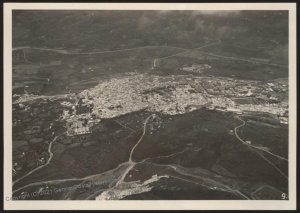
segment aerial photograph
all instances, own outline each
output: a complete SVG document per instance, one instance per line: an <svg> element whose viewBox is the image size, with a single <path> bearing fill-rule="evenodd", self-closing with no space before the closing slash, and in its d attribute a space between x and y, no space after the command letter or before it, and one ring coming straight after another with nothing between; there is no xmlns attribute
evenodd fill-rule
<svg viewBox="0 0 300 213"><path fill-rule="evenodd" d="M12 196L13 200L154 200L289 200L289 98L289 10L74 10L23 10L12 10Z"/></svg>

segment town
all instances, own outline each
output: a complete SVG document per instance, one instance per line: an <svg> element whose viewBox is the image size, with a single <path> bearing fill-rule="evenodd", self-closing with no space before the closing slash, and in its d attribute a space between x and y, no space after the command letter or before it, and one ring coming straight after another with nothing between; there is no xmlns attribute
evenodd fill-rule
<svg viewBox="0 0 300 213"><path fill-rule="evenodd" d="M151 74L145 74L127 73L124 77L120 77L103 82L92 88L83 91L74 96L68 98L71 100L60 102L64 109L61 119L65 121L69 136L90 133L92 126L104 119L112 118L132 112L143 110L171 115L181 114L205 107L210 110L229 111L237 114L241 114L245 112L263 112L270 113L276 116L281 123L288 124L287 83L283 79L267 83L256 81L239 80L227 78L218 78L202 77L190 75L184 75L158 76Z"/></svg>

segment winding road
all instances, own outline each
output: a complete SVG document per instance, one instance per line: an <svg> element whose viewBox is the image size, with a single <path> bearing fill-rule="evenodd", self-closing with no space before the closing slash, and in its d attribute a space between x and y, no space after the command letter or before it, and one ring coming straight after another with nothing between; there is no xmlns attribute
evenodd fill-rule
<svg viewBox="0 0 300 213"><path fill-rule="evenodd" d="M235 127L234 131L236 136L238 140L244 144L253 148L258 149L267 153L271 155L273 155L273 156L285 161L288 161L288 159L273 153L260 147L255 146L247 143L243 140L241 139L237 133L237 129L241 128L241 127L245 126L246 122L239 117L236 118L243 122L242 124L236 127Z"/></svg>
<svg viewBox="0 0 300 213"><path fill-rule="evenodd" d="M132 160L132 156L134 151L136 148L141 142L146 132L146 126L149 120L152 116L151 114L149 117L147 117L144 123L143 128L143 132L141 136L135 145L132 149L130 153L129 160L120 164L115 168L104 172L103 173L91 175L83 178L73 178L65 179L53 180L37 182L26 185L19 188L13 191L13 194L19 191L28 187L35 186L37 186L41 184L48 184L65 182L70 181L82 181L87 180L94 177L112 172L118 169L122 166L128 166L127 168L117 183L118 185L122 183L124 180L126 176L136 163ZM63 134L60 135L55 137L50 143L49 146L48 151L50 155L50 156L46 164L36 168L28 173L24 176L13 182L13 185L26 177L49 164L53 156L53 154L51 150L52 146L52 145L57 139L57 138Z"/></svg>
<svg viewBox="0 0 300 213"><path fill-rule="evenodd" d="M186 50L172 55L171 55L159 58L156 59L165 59L176 56L180 55L180 54L192 51L201 49L207 47L215 45L220 43L222 41L218 40L217 42L210 43L202 46L200 47L189 49L184 49Z"/></svg>
<svg viewBox="0 0 300 213"><path fill-rule="evenodd" d="M119 179L114 187L115 187L123 183L125 178L126 178L127 175L136 164L136 162L132 160L132 158L134 151L139 144L140 144L143 139L146 132L146 127L148 122L151 117L152 119L152 115L148 116L144 122L143 127L143 132L140 138L131 150L129 157L129 158L128 162L125 163L129 165L128 167L123 174L124 175L121 175L120 179Z"/></svg>
<svg viewBox="0 0 300 213"><path fill-rule="evenodd" d="M146 133L148 121L153 117L150 114L145 120L143 124L143 130L142 134L139 139L136 143L132 148L130 152L128 161L120 164L115 168L104 172L99 174L96 174L81 178L73 178L57 180L53 180L37 182L26 185L12 192L15 193L30 186L38 186L44 184L54 184L61 183L69 181L85 181L90 180L96 178L105 177L105 175L111 176L116 171L118 175L113 179L116 181L113 185L108 188L97 191L93 193L93 196L96 196L97 194L116 189L120 191L119 185L123 184L125 179L128 174L136 164L144 163L148 160L156 158L167 158L184 152L188 150L188 147L182 150L169 155L162 156L158 156L153 158L147 158L136 163L132 158L134 153L136 149L141 143ZM168 175L181 180L190 182L204 186L210 188L209 184L216 186L216 190L226 191L231 193L236 194L245 199L250 199L249 197L240 191L213 179L200 175L192 174L179 166L180 165L170 165L158 164L151 162L155 165L162 166L166 166L172 168L180 176L174 175ZM246 123L245 121L238 117L238 119L243 122L239 126L235 127L235 134L238 140L245 145L247 145L251 150L255 152L259 155L270 164L279 172L286 177L286 175L282 172L271 162L267 159L259 152L255 149L258 149L262 151L266 151L252 145L248 144L238 135L237 130L245 125ZM53 156L51 149L53 144L59 136L56 136L49 145L48 151L50 156L46 164L33 170L21 178L14 182L15 183L26 177L36 171L44 167L49 164ZM187 178L189 177L199 179L200 182ZM282 157L273 153L271 153L275 156ZM202 183L203 181L208 183L208 185Z"/></svg>
<svg viewBox="0 0 300 213"><path fill-rule="evenodd" d="M131 163L135 161L132 160L132 156L134 152L134 151L136 148L141 142L146 132L146 126L149 120L149 119L153 117L152 115L151 115L147 117L144 123L143 127L143 131L142 135L138 141L132 149L130 153L129 159L128 163L129 162Z"/></svg>
<svg viewBox="0 0 300 213"><path fill-rule="evenodd" d="M12 183L12 186L21 180L25 178L35 172L41 169L49 164L53 157L52 147L53 143L57 140L57 138L61 136L66 133L63 133L55 137L54 138L49 144L48 150L49 156L49 157L46 163L38 167L37 167L29 172L27 174L16 180Z"/></svg>
<svg viewBox="0 0 300 213"><path fill-rule="evenodd" d="M236 127L235 128L234 130L236 138L243 144L247 146L248 146L249 149L253 151L257 154L267 162L274 168L283 176L287 179L288 179L287 175L284 173L275 165L263 155L259 152L258 153L257 149L263 151L272 155L282 160L289 161L285 158L268 151L252 145L247 143L242 139L241 139L237 133L237 129L241 128L241 127L245 126L246 122L239 117L237 117L239 120L243 122L242 124Z"/></svg>
<svg viewBox="0 0 300 213"><path fill-rule="evenodd" d="M204 45L200 47L191 49L173 46L159 45L151 45L138 47L122 49L114 50L99 51L83 52L76 53L69 50L59 49L48 48L32 47L28 46L18 47L12 48L12 51L23 50L28 49L45 51L49 51L56 52L60 54L69 55L84 55L101 54L114 53L119 52L123 52L141 49L152 48L168 48L182 50L181 52L167 56L159 58L157 59L165 59L179 55L183 53L195 50L199 50L203 48L215 45L221 43L220 39L218 41ZM201 51L201 53L207 55L215 57L233 60L243 61L252 63L263 64L272 66L283 67L288 67L288 65L284 65L272 63L265 62L261 61L242 58L227 56L220 55L208 52L205 52Z"/></svg>
<svg viewBox="0 0 300 213"><path fill-rule="evenodd" d="M61 54L70 55L85 55L98 54L102 54L119 52L123 52L135 50L141 49L152 48L156 48L160 47L161 48L168 48L182 50L187 50L189 49L178 47L173 46L169 46L161 45L163 46L156 45L158 46L152 45L154 46L148 45L150 46L145 46L130 48L114 50L101 51L89 52L81 52L77 53L66 50L58 49L43 48L24 46L26 47L16 47L12 49L14 51L28 49L36 50L49 51L56 52Z"/></svg>
<svg viewBox="0 0 300 213"><path fill-rule="evenodd" d="M278 64L272 63L264 62L256 60L252 60L243 58L233 57L220 55L207 52L205 52L201 51L201 53L206 55L215 57L227 59L231 60L235 60L247 62L261 64L268 65L272 66L283 67L287 68L289 66L287 65Z"/></svg>

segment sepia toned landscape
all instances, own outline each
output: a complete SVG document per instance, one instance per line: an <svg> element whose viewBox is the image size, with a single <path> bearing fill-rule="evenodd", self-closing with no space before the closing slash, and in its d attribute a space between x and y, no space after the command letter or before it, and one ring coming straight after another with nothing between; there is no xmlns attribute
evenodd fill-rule
<svg viewBox="0 0 300 213"><path fill-rule="evenodd" d="M288 129L289 118L288 39L288 11L149 11L108 11L94 10L88 11L56 10L13 10L13 98L13 154L13 199L18 200L288 200L288 150L289 146Z"/></svg>

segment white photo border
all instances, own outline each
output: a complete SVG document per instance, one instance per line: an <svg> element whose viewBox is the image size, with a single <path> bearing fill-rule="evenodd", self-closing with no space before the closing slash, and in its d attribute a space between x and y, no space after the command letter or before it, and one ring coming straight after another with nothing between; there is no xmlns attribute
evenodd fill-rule
<svg viewBox="0 0 300 213"><path fill-rule="evenodd" d="M4 62L4 129L4 194L3 201L5 210L296 210L296 134L297 130L296 125L297 111L296 101L297 97L296 82L296 3L187 3L189 4L181 3L4 3ZM80 201L76 200L68 201L36 201L14 200L9 199L12 195L12 10L288 10L289 12L289 200L281 200L277 201L265 200L243 200L239 201L227 200L168 200L148 201L132 200L110 201Z"/></svg>

